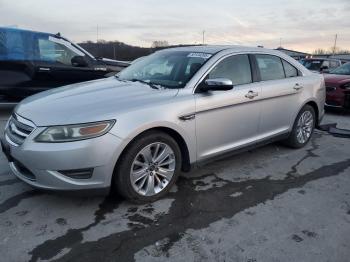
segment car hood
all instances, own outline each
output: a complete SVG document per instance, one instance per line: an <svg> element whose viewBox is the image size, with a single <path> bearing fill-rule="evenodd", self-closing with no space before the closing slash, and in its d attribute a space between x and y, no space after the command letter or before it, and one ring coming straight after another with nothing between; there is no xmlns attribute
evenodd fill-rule
<svg viewBox="0 0 350 262"><path fill-rule="evenodd" d="M332 84L341 85L345 83L350 82L350 75L346 75L328 74L324 74L324 76L326 84Z"/></svg>
<svg viewBox="0 0 350 262"><path fill-rule="evenodd" d="M136 82L123 81L117 80L114 76L109 78L80 83L57 88L34 95L25 99L15 108L15 112L19 115L32 121L38 126L60 125L91 122L104 120L113 119L120 113L137 108L141 108L150 103L164 103L164 100L170 99L178 93L178 89L152 89L149 85Z"/></svg>

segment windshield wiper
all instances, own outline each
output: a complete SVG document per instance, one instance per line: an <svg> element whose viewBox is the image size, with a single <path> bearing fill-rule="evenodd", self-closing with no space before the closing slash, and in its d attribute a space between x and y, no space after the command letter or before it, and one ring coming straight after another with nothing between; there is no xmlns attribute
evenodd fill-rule
<svg viewBox="0 0 350 262"><path fill-rule="evenodd" d="M139 79L132 79L129 81L135 82L139 82L147 85L154 89L160 89L160 85L158 85L151 83L151 82Z"/></svg>

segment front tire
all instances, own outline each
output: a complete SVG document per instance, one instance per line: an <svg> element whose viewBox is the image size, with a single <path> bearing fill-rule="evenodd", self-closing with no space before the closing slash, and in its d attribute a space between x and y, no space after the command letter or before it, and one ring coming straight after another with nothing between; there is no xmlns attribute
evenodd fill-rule
<svg viewBox="0 0 350 262"><path fill-rule="evenodd" d="M309 105L305 105L298 114L294 123L292 131L289 136L287 140L284 141L285 144L290 147L295 148L300 148L305 146L309 141L314 131L316 120L316 116L315 111L313 107Z"/></svg>
<svg viewBox="0 0 350 262"><path fill-rule="evenodd" d="M171 188L176 181L180 172L181 166L181 151L176 141L166 133L157 131L149 131L132 141L120 158L114 174L114 183L119 193L125 198L137 203L144 203L154 201L164 196Z"/></svg>

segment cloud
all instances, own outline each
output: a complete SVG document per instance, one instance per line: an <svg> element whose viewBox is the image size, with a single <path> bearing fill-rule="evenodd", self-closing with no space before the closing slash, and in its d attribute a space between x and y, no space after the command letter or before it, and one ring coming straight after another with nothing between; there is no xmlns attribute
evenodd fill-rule
<svg viewBox="0 0 350 262"><path fill-rule="evenodd" d="M282 0L248 0L244 1L230 0L221 0L213 1L209 0L195 1L181 0L173 1L147 0L130 1L112 0L89 1L79 0L72 1L68 0L20 0L14 1L0 0L0 25L18 25L23 28L52 32L59 32L75 41L96 40L97 34L97 24L99 28L99 38L107 40L118 40L137 45L148 46L155 40L167 40L170 44L189 43L202 43L202 31L206 30L206 42L212 44L227 44L262 45L273 48L278 46L281 37L283 46L287 48L309 51L319 48L326 48L331 47L335 34L338 34L339 43L341 47L350 49L350 21L348 17L350 10L350 1L346 0L323 1L319 0L296 0L292 1Z"/></svg>

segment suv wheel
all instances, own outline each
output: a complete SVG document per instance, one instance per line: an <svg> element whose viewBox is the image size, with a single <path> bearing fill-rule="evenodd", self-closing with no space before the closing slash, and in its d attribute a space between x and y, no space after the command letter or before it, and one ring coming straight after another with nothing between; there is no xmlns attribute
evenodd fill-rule
<svg viewBox="0 0 350 262"><path fill-rule="evenodd" d="M312 106L308 105L305 105L301 110L298 115L293 126L292 132L291 133L289 137L285 142L285 144L291 147L296 148L300 148L306 145L310 139L313 133L315 125L315 112Z"/></svg>
<svg viewBox="0 0 350 262"><path fill-rule="evenodd" d="M115 177L114 182L119 193L125 198L138 203L143 203L157 200L168 192L177 179L180 171L181 163L181 152L179 146L173 138L165 133L152 131L148 132L134 140L128 147L121 157L118 165L115 171Z"/></svg>

